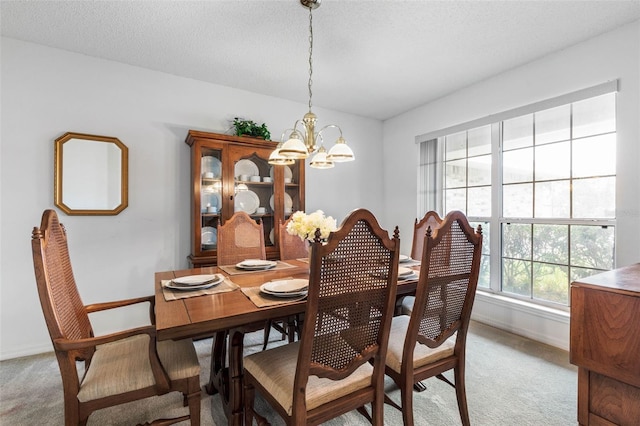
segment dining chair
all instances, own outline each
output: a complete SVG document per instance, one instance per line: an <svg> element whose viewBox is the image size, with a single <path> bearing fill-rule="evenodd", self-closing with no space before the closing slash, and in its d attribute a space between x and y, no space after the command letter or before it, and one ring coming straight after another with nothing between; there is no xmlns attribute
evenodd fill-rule
<svg viewBox="0 0 640 426"><path fill-rule="evenodd" d="M245 425L252 425L254 417L263 425L266 420L254 410L255 391L259 392L288 425L318 424L356 409L376 425L383 425L384 387L384 362L395 300L400 242L397 226L392 239L380 226L372 212L359 208L348 215L337 230L331 233L326 242L321 241L318 229L312 247L306 315L299 341L249 355L244 358L244 383ZM371 403L371 414L363 406Z"/></svg>
<svg viewBox="0 0 640 426"><path fill-rule="evenodd" d="M279 221L279 228L278 241L279 255L281 260L290 259L297 259L301 258L308 259L309 255L309 243L296 235L289 234L287 231L287 227L291 219L291 217L284 222Z"/></svg>
<svg viewBox="0 0 640 426"><path fill-rule="evenodd" d="M455 388L460 417L463 425L469 425L465 386L465 353L467 333L479 275L482 241L482 229L480 225L475 232L461 211L453 211L448 213L435 230L428 229L424 240L420 271L412 314L393 317L386 361L386 374L394 380L401 392L401 406L387 397L386 402L403 412L404 426L413 425L413 384L434 376L444 381ZM453 369L454 384L442 374Z"/></svg>
<svg viewBox="0 0 640 426"><path fill-rule="evenodd" d="M303 258L308 259L309 255L309 248L308 243L297 236L288 233L286 229L291 217L284 222L278 221L278 238L279 258L282 260ZM270 335L271 328L273 328L281 333L283 337L287 337L290 343L294 341L296 335L300 336L300 327L302 316L299 314L294 317L279 321L269 321L269 327L265 327L265 335L264 339L263 350L266 349Z"/></svg>
<svg viewBox="0 0 640 426"><path fill-rule="evenodd" d="M218 266L227 265L234 265L247 259L255 259L266 260L266 253L264 239L263 223L259 218L258 223L253 219L244 211L238 211L228 220L217 228L217 262ZM282 335L283 340L287 335L282 324L288 320L284 319L280 321L272 320L267 321L264 325L246 328L254 331L262 329L264 334L263 347L267 346L271 328L275 326ZM226 334L219 334L219 339L226 338ZM217 351L215 340L213 343L213 351Z"/></svg>
<svg viewBox="0 0 640 426"><path fill-rule="evenodd" d="M423 247L426 233L429 228L433 231L438 228L442 220L436 211L428 211L419 222L416 217L414 225L411 254L411 259L418 260L422 259ZM399 305L399 310L401 314L410 315L414 304L415 296L404 296L400 301ZM417 390L424 390L421 386Z"/></svg>
<svg viewBox="0 0 640 426"><path fill-rule="evenodd" d="M415 260L420 260L422 257L424 241L428 227L431 227L432 231L436 229L442 221L442 220L436 211L428 211L419 222L416 217L414 225L412 245L411 254L411 258Z"/></svg>
<svg viewBox="0 0 640 426"><path fill-rule="evenodd" d="M261 219L257 222L250 217L246 212L239 211L234 213L232 217L217 228L217 266L233 265L248 259L255 259L266 260L266 253L264 239L263 225Z"/></svg>
<svg viewBox="0 0 640 426"><path fill-rule="evenodd" d="M54 210L45 210L39 228L35 227L32 233L32 250L36 283L43 312L60 370L63 384L65 425L85 425L92 411L174 391L182 392L189 414L173 419L162 419L162 424L170 424L190 419L191 425L200 425L200 369L195 349L191 340L167 341L156 341L154 306L154 296L112 302L83 305L73 274L68 248L66 231ZM132 305L139 303L149 303L151 325L95 337L88 314L114 308ZM84 361L84 373L79 378L76 361Z"/></svg>

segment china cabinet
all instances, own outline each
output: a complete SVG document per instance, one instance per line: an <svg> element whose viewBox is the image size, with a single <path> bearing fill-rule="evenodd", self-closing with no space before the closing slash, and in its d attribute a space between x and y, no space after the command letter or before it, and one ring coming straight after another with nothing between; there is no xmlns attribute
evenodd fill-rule
<svg viewBox="0 0 640 426"><path fill-rule="evenodd" d="M254 138L190 130L185 141L191 148L191 184L192 188L191 207L192 214L191 237L192 243L189 259L193 267L216 265L217 226L224 223L237 211L244 211L257 221L262 221L265 234L265 248L268 259L278 258L278 223L287 219L293 212L304 209L304 171L304 160L288 166L275 166L268 164L269 156L276 146L276 142Z"/></svg>

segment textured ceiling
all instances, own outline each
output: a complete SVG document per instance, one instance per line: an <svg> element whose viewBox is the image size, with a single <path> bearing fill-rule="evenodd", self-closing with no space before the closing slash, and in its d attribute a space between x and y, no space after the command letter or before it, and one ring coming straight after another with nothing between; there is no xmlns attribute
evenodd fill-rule
<svg viewBox="0 0 640 426"><path fill-rule="evenodd" d="M313 105L379 119L386 119L474 83L636 20L640 19L640 0L625 1L541 0L479 1L325 0L313 14L314 46ZM308 99L308 12L297 0L173 1L13 1L1 0L1 35L177 75L305 103Z"/></svg>

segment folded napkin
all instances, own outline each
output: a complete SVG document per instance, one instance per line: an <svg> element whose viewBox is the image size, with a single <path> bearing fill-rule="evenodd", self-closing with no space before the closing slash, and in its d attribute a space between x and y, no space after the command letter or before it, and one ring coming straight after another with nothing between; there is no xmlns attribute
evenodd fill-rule
<svg viewBox="0 0 640 426"><path fill-rule="evenodd" d="M255 269L247 270L239 268L234 265L227 265L219 266L219 268L225 272L230 275L235 275L252 273L270 271L274 271L292 268L296 268L296 266L281 261L277 261L276 266L271 268L265 269Z"/></svg>
<svg viewBox="0 0 640 426"><path fill-rule="evenodd" d="M239 288L238 284L233 283L230 279L225 277L223 282L210 288L195 290L176 290L166 287L167 284L171 283L171 280L162 280L161 283L164 297L166 301L170 301L199 296L208 295L233 291Z"/></svg>
<svg viewBox="0 0 640 426"><path fill-rule="evenodd" d="M301 296L297 297L282 297L272 296L261 292L259 287L244 287L240 290L259 308L284 304L297 302L306 299L306 295Z"/></svg>

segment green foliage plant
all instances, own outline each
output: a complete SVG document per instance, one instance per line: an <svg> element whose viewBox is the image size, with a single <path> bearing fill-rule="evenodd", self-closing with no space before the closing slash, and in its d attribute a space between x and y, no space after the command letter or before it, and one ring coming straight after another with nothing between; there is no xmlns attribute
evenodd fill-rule
<svg viewBox="0 0 640 426"><path fill-rule="evenodd" d="M233 123L235 135L240 136L246 136L257 137L262 138L266 140L270 140L271 136L269 131L265 123L258 125L252 120L245 120L235 117Z"/></svg>

